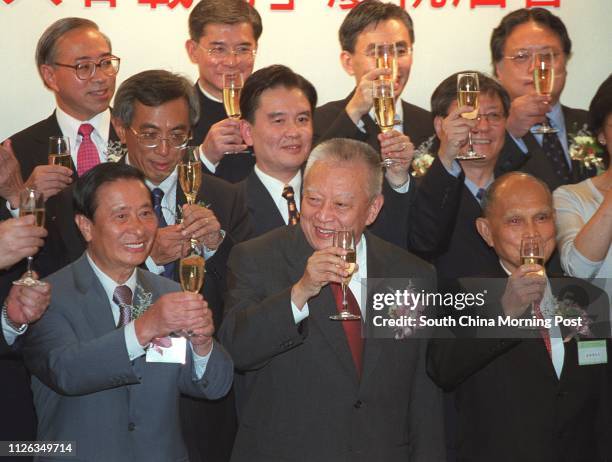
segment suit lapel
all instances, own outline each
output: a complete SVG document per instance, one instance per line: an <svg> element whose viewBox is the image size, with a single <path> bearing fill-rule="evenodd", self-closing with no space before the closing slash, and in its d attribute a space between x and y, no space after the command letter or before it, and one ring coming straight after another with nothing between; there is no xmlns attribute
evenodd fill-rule
<svg viewBox="0 0 612 462"><path fill-rule="evenodd" d="M76 287L83 297L82 304L83 310L96 337L102 336L116 328L110 305L105 292L88 261L85 252L74 264L72 268Z"/></svg>
<svg viewBox="0 0 612 462"><path fill-rule="evenodd" d="M309 311L308 321L310 330L316 329L321 332L323 338L327 342L338 359L343 370L356 382L358 379L349 346L341 322L330 320L329 316L337 311L335 300L328 284L326 285L317 296L308 301ZM285 253L287 257L288 273L291 281L298 281L303 274L308 258L312 255L313 250L306 240L300 226L295 226L292 239L288 240L288 247Z"/></svg>
<svg viewBox="0 0 612 462"><path fill-rule="evenodd" d="M247 203L247 207L253 219L253 223L257 230L258 235L270 230L282 226L286 225L272 197L254 171L251 172L246 180Z"/></svg>

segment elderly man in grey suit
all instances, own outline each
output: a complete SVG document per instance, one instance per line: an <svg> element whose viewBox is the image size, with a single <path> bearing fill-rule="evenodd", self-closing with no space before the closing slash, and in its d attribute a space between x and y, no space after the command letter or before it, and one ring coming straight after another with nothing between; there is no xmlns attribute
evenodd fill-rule
<svg viewBox="0 0 612 462"><path fill-rule="evenodd" d="M367 321L373 319L371 292L362 286L367 278L423 278L435 285L435 272L429 264L364 230L376 217L383 203L380 159L372 147L356 140L336 139L322 143L312 151L305 170L300 225L281 227L234 247L229 262L229 297L226 304L227 312L219 336L235 359L237 369L245 375L246 392L240 398L240 424L231 460L235 462L257 462L418 461L435 462L443 460L443 436L440 427L440 397L435 386L425 378L422 345L418 339L399 340L362 338L360 320L338 321L329 318L343 306L340 284L349 274L347 263L341 259L348 251L332 245L335 230L346 229L354 232L358 269L349 282L348 309Z"/></svg>
<svg viewBox="0 0 612 462"><path fill-rule="evenodd" d="M76 442L77 460L106 462L165 461L187 461L188 457L180 431L178 405L180 393L213 399L220 398L228 392L232 381L233 363L223 347L212 338L214 330L211 312L200 294L181 291L177 283L139 269L149 252L157 230L157 221L142 174L132 166L108 163L97 166L78 180L74 194L76 221L87 243L87 250L81 258L48 278L55 289L46 316L30 328L24 347L26 363L33 375L33 394L39 421L38 440L70 440ZM184 364L150 361L149 353L168 341L171 331L189 334Z"/></svg>

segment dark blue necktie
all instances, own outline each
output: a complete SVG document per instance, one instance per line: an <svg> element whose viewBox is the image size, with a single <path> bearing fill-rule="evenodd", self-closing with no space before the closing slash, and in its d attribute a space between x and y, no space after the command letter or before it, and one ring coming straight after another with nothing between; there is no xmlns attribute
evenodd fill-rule
<svg viewBox="0 0 612 462"><path fill-rule="evenodd" d="M159 188L154 188L152 191L152 195L153 207L155 212L158 219L158 227L161 228L168 226L164 216L161 203L164 195L164 191ZM173 280L174 276L175 262L170 262L164 265L164 270L162 273L162 275Z"/></svg>
<svg viewBox="0 0 612 462"><path fill-rule="evenodd" d="M542 148L546 155L554 166L555 172L562 180L564 184L570 183L570 169L568 165L563 147L559 138L558 133L545 133L543 135ZM550 126L550 118L549 121Z"/></svg>

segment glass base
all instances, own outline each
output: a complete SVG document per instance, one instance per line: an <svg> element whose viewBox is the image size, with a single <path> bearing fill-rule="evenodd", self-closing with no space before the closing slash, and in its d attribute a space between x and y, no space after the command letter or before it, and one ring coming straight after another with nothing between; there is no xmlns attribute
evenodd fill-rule
<svg viewBox="0 0 612 462"><path fill-rule="evenodd" d="M460 155L457 155L456 158L458 160L476 160L485 159L486 157L485 155L477 153L478 152L473 151L469 151L464 154Z"/></svg>
<svg viewBox="0 0 612 462"><path fill-rule="evenodd" d="M558 129L549 126L545 126L544 125L537 127L530 132L534 133L539 134L544 134L557 133Z"/></svg>
<svg viewBox="0 0 612 462"><path fill-rule="evenodd" d="M353 320L359 320L361 319L359 315L355 315L347 311L340 311L342 312L332 315L330 315L329 318L331 320L338 320L342 321Z"/></svg>
<svg viewBox="0 0 612 462"><path fill-rule="evenodd" d="M13 285L23 286L30 287L39 286L43 286L47 284L31 277L27 276L27 277L14 281L13 280Z"/></svg>

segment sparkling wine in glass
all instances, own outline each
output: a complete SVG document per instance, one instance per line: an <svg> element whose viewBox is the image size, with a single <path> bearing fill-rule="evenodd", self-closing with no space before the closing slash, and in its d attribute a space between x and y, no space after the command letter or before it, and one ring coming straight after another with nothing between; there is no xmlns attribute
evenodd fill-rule
<svg viewBox="0 0 612 462"><path fill-rule="evenodd" d="M460 73L457 77L457 102L459 106L463 106L467 105L471 106L475 109L468 113L461 114L462 118L473 120L478 117L479 103L479 92L480 94L478 75L477 73ZM474 151L472 140L471 129L468 133L468 150L463 154L458 155L456 158L460 160L473 160L486 158L485 156Z"/></svg>
<svg viewBox="0 0 612 462"><path fill-rule="evenodd" d="M239 102L241 93L243 86L243 78L241 73L228 73L223 75L223 99L224 107L229 118L232 118L237 120L241 118L241 114Z"/></svg>
<svg viewBox="0 0 612 462"><path fill-rule="evenodd" d="M376 61L376 67L379 69L391 69L391 75L384 75L380 76L379 80L388 80L393 83L396 82L398 73L398 66L397 49L395 43L381 43L375 44L374 53Z"/></svg>
<svg viewBox="0 0 612 462"><path fill-rule="evenodd" d="M20 197L19 214L20 216L35 215L35 225L43 227L45 223L45 208L43 194L33 188L28 188L21 192ZM12 283L16 285L29 286L45 285L34 277L32 269L33 256L27 256L27 270L25 276L18 280Z"/></svg>
<svg viewBox="0 0 612 462"><path fill-rule="evenodd" d="M72 164L69 139L67 137L59 136L49 136L48 159L48 165L59 165L68 168L72 168Z"/></svg>
<svg viewBox="0 0 612 462"><path fill-rule="evenodd" d="M340 258L349 265L347 269L349 276L344 279L341 284L342 292L342 308L340 312L330 316L330 319L335 320L356 320L360 319L360 316L352 313L349 310L346 294L347 289L353 274L356 268L356 255L354 233L350 230L339 230L335 232L333 246L348 250L346 255Z"/></svg>
<svg viewBox="0 0 612 462"><path fill-rule="evenodd" d="M394 129L395 121L395 103L393 82L390 80L375 80L372 84L372 91L375 119L383 134ZM385 167L390 167L398 163L405 162L401 159L387 157L380 164Z"/></svg>
<svg viewBox="0 0 612 462"><path fill-rule="evenodd" d="M553 51L547 50L548 51L537 52L533 54L533 67L535 88L538 95L546 96L550 96L553 88L555 75L554 70L554 59L555 59ZM546 118L544 122L533 130L534 133L544 134L549 133L556 133L558 130L550 126Z"/></svg>
<svg viewBox="0 0 612 462"><path fill-rule="evenodd" d="M199 147L188 146L185 151L181 160L178 165L178 173L179 183L186 197L188 205L192 205L195 203L196 197L201 185L202 177L202 164L199 155Z"/></svg>
<svg viewBox="0 0 612 462"><path fill-rule="evenodd" d="M521 265L530 264L535 264L540 265L543 269L535 273L541 276L545 276L544 264L545 262L543 241L539 235L527 236L522 236L520 252ZM536 308L536 302L531 302L531 316L535 318L539 317ZM525 329L536 329L537 327L526 326Z"/></svg>
<svg viewBox="0 0 612 462"><path fill-rule="evenodd" d="M203 285L205 276L205 261L202 255L201 248L190 240L185 242L184 246L188 246L184 253L186 256L180 259L179 273L180 277L180 283L183 291L197 293L200 291Z"/></svg>

